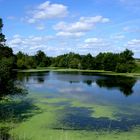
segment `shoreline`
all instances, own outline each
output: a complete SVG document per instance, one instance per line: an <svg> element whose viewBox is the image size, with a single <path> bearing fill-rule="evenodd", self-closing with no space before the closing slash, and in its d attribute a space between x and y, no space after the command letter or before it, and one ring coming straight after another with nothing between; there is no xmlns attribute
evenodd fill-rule
<svg viewBox="0 0 140 140"><path fill-rule="evenodd" d="M114 75L119 76L123 76L136 77L140 77L140 73L118 73L110 71L98 70L86 70L74 69L60 68L55 67L53 68L47 67L49 68L45 67L47 68L43 68L31 69L18 70L18 69L15 71L23 73L26 72L30 72L28 73L33 72L45 72L49 71L56 72L78 72L93 73L103 75L109 75L116 76Z"/></svg>

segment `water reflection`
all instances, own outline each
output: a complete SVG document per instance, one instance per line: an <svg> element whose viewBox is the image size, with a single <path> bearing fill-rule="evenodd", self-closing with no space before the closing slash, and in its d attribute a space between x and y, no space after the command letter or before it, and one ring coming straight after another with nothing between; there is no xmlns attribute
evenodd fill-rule
<svg viewBox="0 0 140 140"><path fill-rule="evenodd" d="M8 76L8 73L6 78L2 78L0 81L0 99L1 99L6 96L9 95L14 95L18 94L23 95L27 94L27 90L26 90L21 82L17 81L16 77L16 73L14 73L10 74Z"/></svg>
<svg viewBox="0 0 140 140"><path fill-rule="evenodd" d="M93 82L92 80L87 80L85 81L82 82L86 84L89 86L91 86Z"/></svg>
<svg viewBox="0 0 140 140"><path fill-rule="evenodd" d="M38 79L35 79L39 82L37 83L44 83L45 79L45 75L47 74L43 73L39 73L37 77L36 78Z"/></svg>
<svg viewBox="0 0 140 140"><path fill-rule="evenodd" d="M89 73L88 74L75 72L73 73L67 72L69 73L63 72L65 73L59 72L41 72L37 73L19 73L18 75L18 79L22 81L28 82L33 81L39 84L46 84L46 87L48 82L49 84L49 80L53 80L53 84L59 86L59 84L63 84L64 83L59 83L61 82L72 84L77 86L81 84L86 85L89 87L92 87L93 84L99 87L100 88L105 88L109 90L113 89L117 89L126 96L128 96L132 94L133 92L133 88L135 84L137 81L137 79L132 77L116 76L105 76L97 74Z"/></svg>
<svg viewBox="0 0 140 140"><path fill-rule="evenodd" d="M98 79L96 82L99 87L105 87L109 89L113 88L117 88L118 89L126 96L128 96L132 94L133 92L133 86L135 85L136 81L136 79L131 77L124 77L118 76L114 76L112 77L108 77L104 79Z"/></svg>
<svg viewBox="0 0 140 140"><path fill-rule="evenodd" d="M35 78L33 80L38 82L39 83L44 83L45 79L46 81L45 76L50 72L42 72L34 73L27 72L23 73L18 73L17 76L18 80L24 82L28 82L31 78Z"/></svg>

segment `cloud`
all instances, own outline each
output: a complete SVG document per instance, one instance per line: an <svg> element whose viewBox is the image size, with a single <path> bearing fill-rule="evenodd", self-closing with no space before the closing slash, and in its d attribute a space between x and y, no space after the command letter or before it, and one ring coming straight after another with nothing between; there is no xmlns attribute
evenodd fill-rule
<svg viewBox="0 0 140 140"><path fill-rule="evenodd" d="M40 24L36 26L36 29L40 30L44 30L45 29L45 25L41 24Z"/></svg>
<svg viewBox="0 0 140 140"><path fill-rule="evenodd" d="M125 7L129 9L133 9L132 13L134 11L135 12L139 10L140 10L140 0L119 0Z"/></svg>
<svg viewBox="0 0 140 140"><path fill-rule="evenodd" d="M94 38L89 38L85 39L83 43L81 44L80 44L78 52L82 54L85 54L90 53L94 56L95 56L101 52L112 52L114 53L122 51L122 48L116 45L117 44L112 44L112 42L110 40L102 38L92 37Z"/></svg>
<svg viewBox="0 0 140 140"><path fill-rule="evenodd" d="M8 16L7 19L9 20L13 20L17 18L14 16Z"/></svg>
<svg viewBox="0 0 140 140"><path fill-rule="evenodd" d="M98 38L89 38L84 41L84 42L89 44L98 43L102 42L102 39Z"/></svg>
<svg viewBox="0 0 140 140"><path fill-rule="evenodd" d="M72 23L61 22L55 25L54 28L55 30L69 32L83 32L91 30L97 23L105 23L111 21L107 18L105 18L101 16L97 16L93 17L81 17L79 20L79 21Z"/></svg>
<svg viewBox="0 0 140 140"><path fill-rule="evenodd" d="M135 55L135 57L139 57L140 49L140 39L133 39L129 41L128 41L124 46L129 49L133 51Z"/></svg>
<svg viewBox="0 0 140 140"><path fill-rule="evenodd" d="M42 50L43 51L48 55L52 56L56 56L62 54L72 52L83 54L91 53L91 54L95 56L101 52L110 52L117 53L122 51L126 48L130 49L131 50L135 53L135 56L138 56L140 52L140 39L133 39L125 43L125 45L121 45L121 46L112 40L104 38L95 37L89 38L87 38L83 41L78 39L74 39L71 41L68 39L64 39L62 40L52 36L32 36L24 37L19 35L15 35L10 39L8 39L8 45L13 48L15 54L16 53L19 51L21 51L23 52L31 55L36 53L38 50Z"/></svg>
<svg viewBox="0 0 140 140"><path fill-rule="evenodd" d="M29 12L30 14L30 15L26 17L27 22L30 23L36 23L38 21L48 19L52 19L66 17L68 13L67 6L60 4L55 3L53 4L49 1L47 1L37 6L36 8L32 9L33 10Z"/></svg>
<svg viewBox="0 0 140 140"><path fill-rule="evenodd" d="M88 38L83 42L85 43L84 47L87 48L101 47L106 47L110 45L108 41L104 39L100 38Z"/></svg>
<svg viewBox="0 0 140 140"><path fill-rule="evenodd" d="M11 47L13 49L14 53L18 53L16 52L21 51L23 52L31 55L36 53L38 50L42 50L43 51L48 55L52 56L56 56L62 54L67 53L71 51L73 51L72 47L70 47L65 43L56 39L54 36L31 36L25 37L18 35L14 35L12 38L7 40L7 45ZM55 41L55 44L52 44L52 42L54 43Z"/></svg>
<svg viewBox="0 0 140 140"><path fill-rule="evenodd" d="M139 33L140 32L140 28L139 27L135 27L125 26L123 29L124 32L137 33Z"/></svg>
<svg viewBox="0 0 140 140"><path fill-rule="evenodd" d="M50 36L32 36L26 37L26 38L19 35L15 35L9 40L7 41L9 42L7 42L9 46L13 48L14 52L17 53L18 51L22 51L29 54L35 53L36 51L42 49L40 50L45 50L48 46L48 41L52 39L54 37Z"/></svg>
<svg viewBox="0 0 140 140"><path fill-rule="evenodd" d="M119 41L125 38L125 36L121 34L117 34L112 36L111 35L111 39L113 39L115 41Z"/></svg>
<svg viewBox="0 0 140 140"><path fill-rule="evenodd" d="M74 88L70 88L66 87L68 88L62 88L58 89L60 93L65 93L66 95L66 93L68 94L71 93L69 94L73 93L77 92L77 93L81 92L80 93L84 91L84 89L80 87Z"/></svg>
<svg viewBox="0 0 140 140"><path fill-rule="evenodd" d="M75 32L73 33L69 32L65 32L61 31L63 32L59 32L55 35L57 36L66 37L70 37L75 38L76 37L80 37L84 35L86 35L82 32Z"/></svg>
<svg viewBox="0 0 140 140"><path fill-rule="evenodd" d="M140 39L133 39L129 41L128 41L127 45L133 47L140 47Z"/></svg>
<svg viewBox="0 0 140 140"><path fill-rule="evenodd" d="M54 29L54 30L58 31L57 35L66 36L64 35L68 36L68 35L72 36L72 35L76 36L80 36L84 35L84 33L91 30L95 27L97 23L106 23L110 21L110 19L102 17L103 16L97 16L93 17L80 17L80 18L77 22L69 23L64 22L60 22L53 27Z"/></svg>

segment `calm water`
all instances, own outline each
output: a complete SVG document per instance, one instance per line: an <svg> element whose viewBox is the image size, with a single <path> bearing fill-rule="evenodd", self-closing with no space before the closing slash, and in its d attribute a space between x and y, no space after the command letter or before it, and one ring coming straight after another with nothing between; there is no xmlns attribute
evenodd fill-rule
<svg viewBox="0 0 140 140"><path fill-rule="evenodd" d="M60 106L66 105L62 113L64 113L64 117L59 120L63 125L65 129L76 129L80 130L105 129L110 125L111 129L114 130L118 129L126 131L136 126L140 126L140 80L137 78L126 77L114 76L107 76L95 74L87 73L75 73L53 72L43 72L39 73L18 73L18 79L23 82L26 86L30 94L41 96L45 98L52 99L52 98L59 99L64 98L70 101L61 101L53 104ZM71 101L76 101L80 102L84 104L90 104L93 106L99 106L113 107L117 109L117 111L114 111L114 117L117 119L112 119L106 116L94 117L94 111L90 107L78 106L71 106ZM59 125L55 126L54 125L54 129L59 129ZM111 121L111 126L110 124Z"/></svg>

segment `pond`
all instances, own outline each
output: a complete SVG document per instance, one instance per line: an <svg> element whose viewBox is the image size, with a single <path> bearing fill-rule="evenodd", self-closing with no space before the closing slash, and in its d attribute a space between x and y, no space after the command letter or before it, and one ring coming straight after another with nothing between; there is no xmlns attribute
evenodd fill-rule
<svg viewBox="0 0 140 140"><path fill-rule="evenodd" d="M66 72L40 72L38 73L18 73L18 80L24 84L28 90L29 94L25 97L20 97L21 103L13 105L16 110L16 114L18 114L18 120L16 116L12 117L16 120L16 124L10 132L17 139L45 140L78 140L107 139L132 139L140 140L140 79L131 77L111 76L101 75L97 73Z"/></svg>

